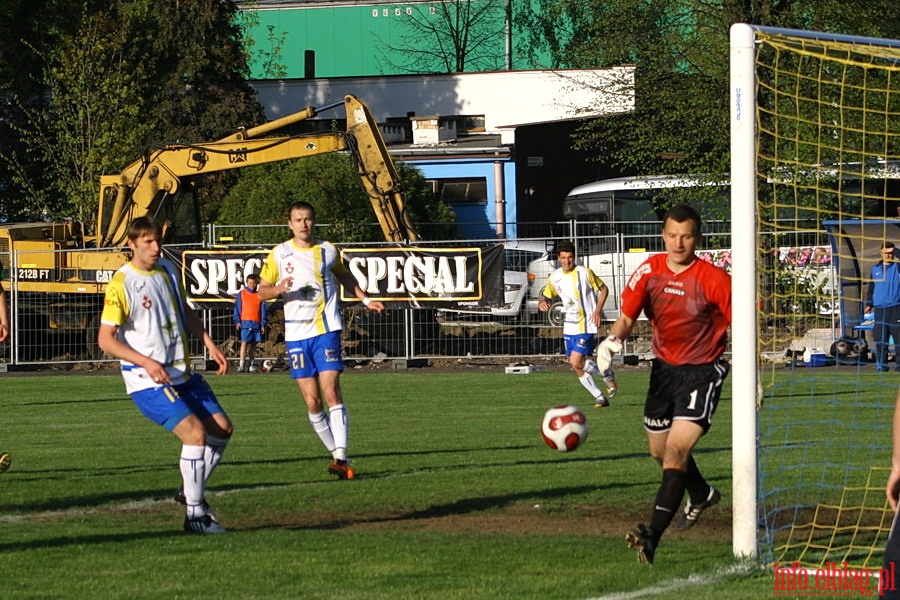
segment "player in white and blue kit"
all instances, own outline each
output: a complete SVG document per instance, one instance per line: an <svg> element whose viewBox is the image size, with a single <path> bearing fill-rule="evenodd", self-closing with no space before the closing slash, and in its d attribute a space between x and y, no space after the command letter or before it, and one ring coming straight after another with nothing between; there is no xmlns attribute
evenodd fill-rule
<svg viewBox="0 0 900 600"><path fill-rule="evenodd" d="M190 370L187 332L202 340L211 357L218 365L217 375L227 373L227 361L184 298L175 266L161 256L161 228L151 217L140 217L130 224L127 236L133 258L116 272L107 286L97 344L105 352L119 359L126 390L144 416L172 432L182 443L180 462L183 486L176 498L187 506L183 529L192 533L212 534L224 532L205 500L206 482L220 460L232 433L232 424L204 378Z"/></svg>
<svg viewBox="0 0 900 600"><path fill-rule="evenodd" d="M355 473L349 465L348 452L349 433L347 412L340 389L339 376L343 369L341 335L343 325L339 297L339 284L350 290L370 310L381 312L384 308L383 303L369 299L341 262L338 251L331 243L314 239L315 209L307 202L296 202L290 207L288 225L294 237L272 249L261 268L258 292L261 302L281 296L284 304L285 336L291 377L296 380L307 407L309 421L333 459L327 470L341 479L354 479ZM323 400L329 411L324 412Z"/></svg>
<svg viewBox="0 0 900 600"><path fill-rule="evenodd" d="M582 385L594 399L596 407L607 407L618 389L611 369L601 374L594 361L590 359L596 346L599 327L602 320L602 309L609 292L608 287L590 268L575 264L575 245L568 240L558 243L557 256L561 266L550 275L541 295L538 306L539 310L546 312L550 309L552 298L560 298L564 314L563 335L565 343L565 351L570 366ZM593 374L600 374L607 388L605 393L596 383Z"/></svg>

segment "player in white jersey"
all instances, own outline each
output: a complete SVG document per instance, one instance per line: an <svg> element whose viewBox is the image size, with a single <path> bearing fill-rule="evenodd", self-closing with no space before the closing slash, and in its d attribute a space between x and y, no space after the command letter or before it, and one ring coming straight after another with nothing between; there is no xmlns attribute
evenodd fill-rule
<svg viewBox="0 0 900 600"><path fill-rule="evenodd" d="M602 319L602 308L609 293L608 286L589 268L575 264L575 247L571 241L561 241L557 248L557 256L561 266L550 275L539 300L539 310L547 312L550 308L550 301L557 296L562 301L564 316L563 335L565 343L565 351L569 364L581 383L594 399L597 407L609 407L609 399L615 395L616 385L612 370L600 373L595 362L590 358L596 346L598 327ZM601 374L607 387L605 394L593 379L593 374Z"/></svg>
<svg viewBox="0 0 900 600"><path fill-rule="evenodd" d="M262 302L280 296L284 304L285 334L291 377L296 380L307 407L309 421L325 447L332 454L333 460L327 470L341 479L354 479L355 473L349 465L348 452L349 433L347 412L338 380L343 369L341 337L342 323L339 298L339 284L350 290L370 310L382 312L384 305L367 297L354 278L341 263L338 251L331 243L314 239L315 209L307 202L296 202L290 206L288 225L293 234L293 238L272 249L261 268L258 293ZM329 411L324 412L323 400Z"/></svg>
<svg viewBox="0 0 900 600"><path fill-rule="evenodd" d="M180 462L183 486L175 498L186 505L184 528L187 532L208 534L224 532L205 500L206 482L220 460L232 433L232 424L202 375L190 371L187 332L202 340L210 356L218 365L217 374L223 375L228 371L226 358L205 330L199 318L186 302L173 264L161 256L161 227L151 217L141 217L131 222L127 233L128 245L132 252L132 259L119 269L107 286L97 344L105 352L119 359L127 391L142 414L173 433L182 443Z"/></svg>

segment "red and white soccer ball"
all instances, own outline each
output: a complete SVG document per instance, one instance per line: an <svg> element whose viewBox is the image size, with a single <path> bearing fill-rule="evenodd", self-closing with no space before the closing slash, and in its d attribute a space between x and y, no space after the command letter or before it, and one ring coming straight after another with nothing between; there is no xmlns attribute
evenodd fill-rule
<svg viewBox="0 0 900 600"><path fill-rule="evenodd" d="M546 411L542 422L541 431L542 438L549 447L560 452L566 452L575 450L584 443L588 436L589 428L586 417L580 409L571 405L558 405Z"/></svg>
<svg viewBox="0 0 900 600"><path fill-rule="evenodd" d="M262 362L261 367L261 371L265 373L271 372L274 366L275 362L271 359L267 359Z"/></svg>

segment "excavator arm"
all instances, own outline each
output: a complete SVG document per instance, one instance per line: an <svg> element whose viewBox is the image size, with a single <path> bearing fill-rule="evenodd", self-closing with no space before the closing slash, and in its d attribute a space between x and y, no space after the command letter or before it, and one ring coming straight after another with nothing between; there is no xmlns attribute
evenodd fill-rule
<svg viewBox="0 0 900 600"><path fill-rule="evenodd" d="M299 112L256 127L240 131L217 141L199 144L173 144L157 149L131 164L118 175L101 177L100 210L97 223L97 246L104 247L124 245L127 226L132 219L144 215L153 215L166 227L178 226L179 216L185 212L182 199L187 190L182 178L203 174L332 152L346 151L352 157L362 184L368 195L386 240L394 242L413 241L420 239L408 218L397 172L378 128L367 106L354 96L347 95L343 102L316 109L310 106ZM347 132L277 136L269 134L342 104L346 108Z"/></svg>

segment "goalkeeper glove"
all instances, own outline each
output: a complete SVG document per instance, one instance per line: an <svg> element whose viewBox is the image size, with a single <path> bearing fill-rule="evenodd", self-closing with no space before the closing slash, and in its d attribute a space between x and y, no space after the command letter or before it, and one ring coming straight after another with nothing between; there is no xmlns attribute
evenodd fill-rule
<svg viewBox="0 0 900 600"><path fill-rule="evenodd" d="M620 352L622 348L622 340L613 335L609 335L598 345L597 354L597 364L601 373L603 373L610 369L612 360L612 354Z"/></svg>

